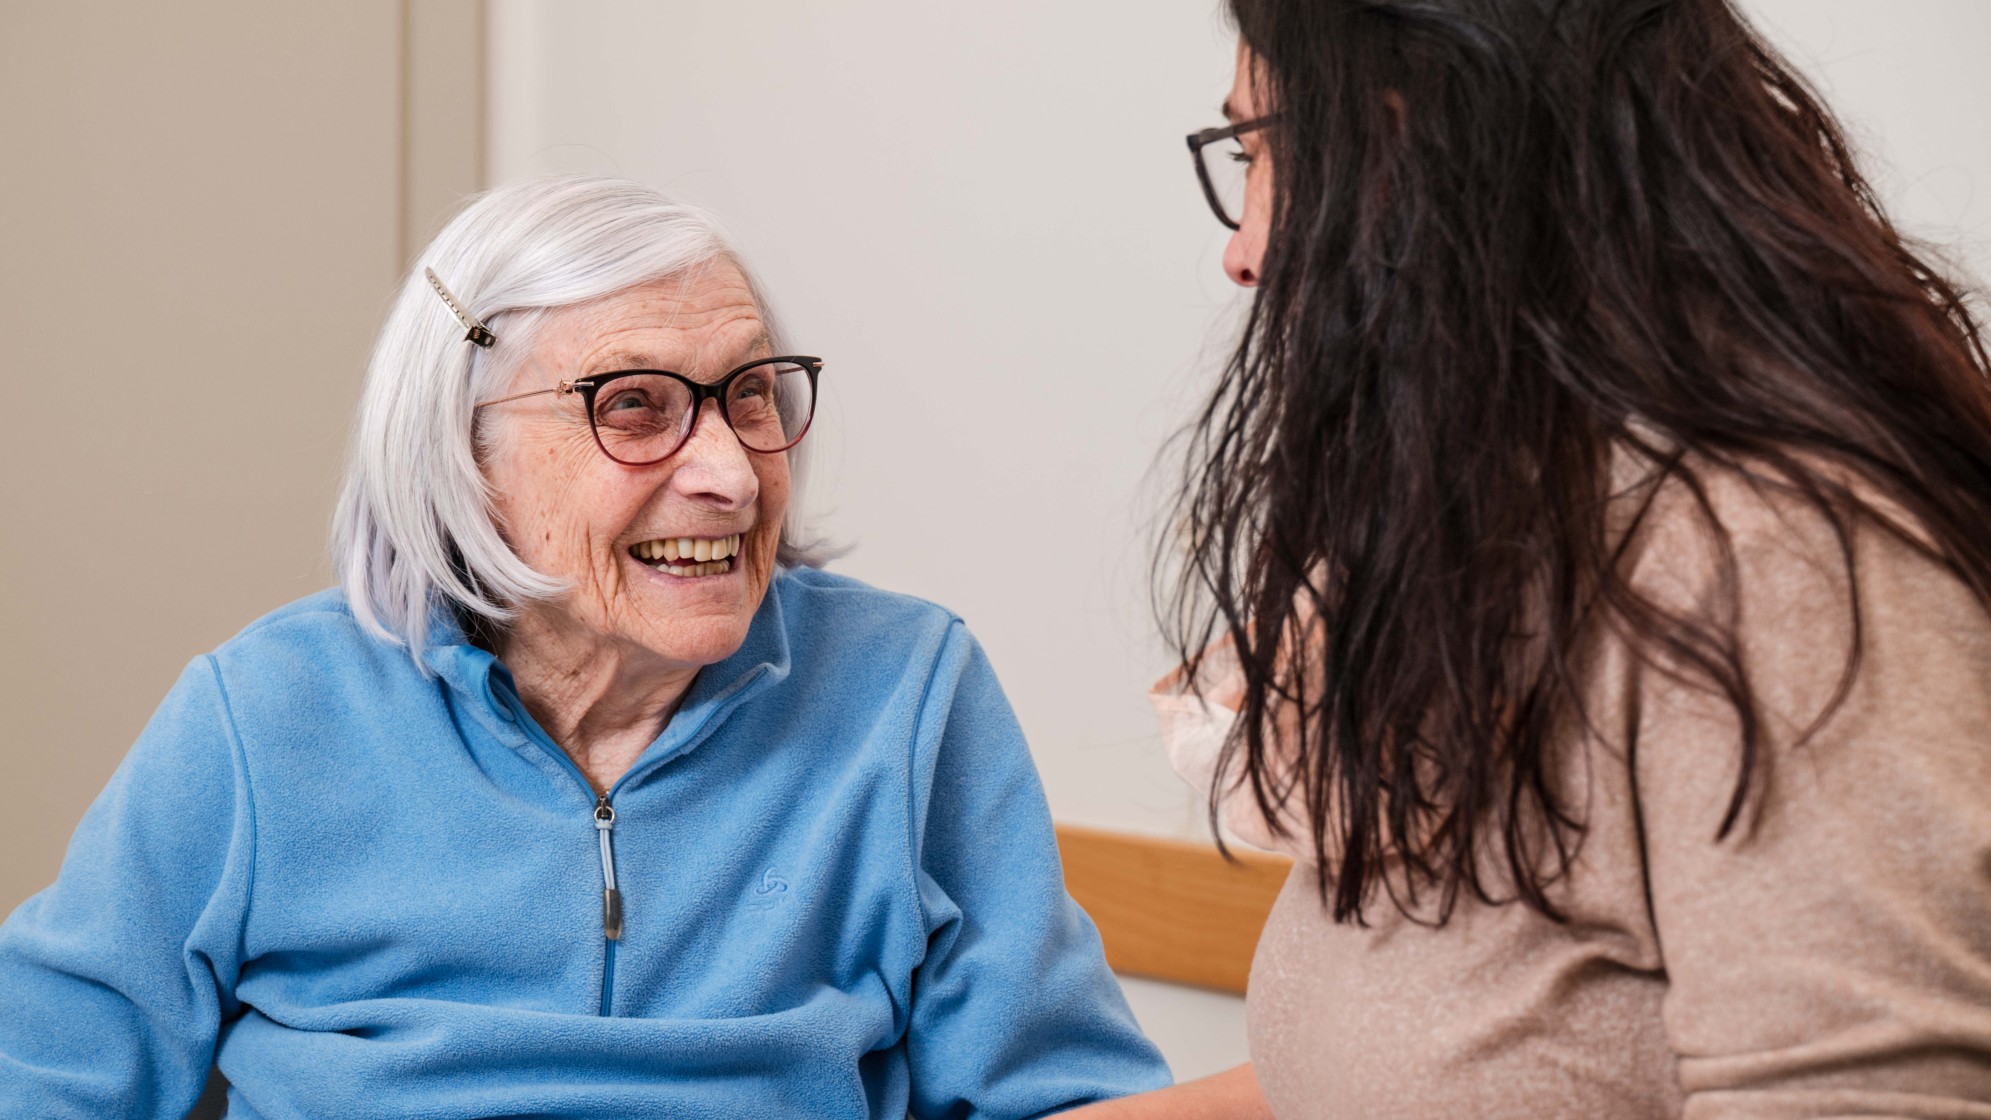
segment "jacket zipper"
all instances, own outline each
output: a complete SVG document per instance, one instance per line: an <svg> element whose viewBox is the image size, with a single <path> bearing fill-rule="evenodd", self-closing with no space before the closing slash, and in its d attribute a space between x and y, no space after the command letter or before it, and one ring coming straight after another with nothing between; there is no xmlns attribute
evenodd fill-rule
<svg viewBox="0 0 1991 1120"><path fill-rule="evenodd" d="M600 1014L607 1017L612 1011L613 976L617 944L623 929L621 898L615 879L612 839L615 814L609 802L610 793L655 768L657 762L630 770L618 779L610 792L598 795L593 815L600 842L604 885L603 897L604 961ZM540 749L565 765L584 791L593 792L589 780L558 745L535 724L513 685L500 680L493 683L493 692L523 730L528 741L535 741ZM726 702L708 719L723 718L737 703L736 696L764 674L766 666L758 666L747 676L720 694L717 699Z"/></svg>
<svg viewBox="0 0 1991 1120"><path fill-rule="evenodd" d="M603 880L602 911L604 946L604 962L598 1013L605 1017L611 1015L617 943L623 935L622 898L616 881L612 834L617 817L610 801L611 795L638 772L633 770L617 781L609 792L598 794L591 813L598 835ZM511 686L501 680L494 683L493 692L529 741L565 766L583 791L594 792L588 778L563 750L538 727Z"/></svg>
<svg viewBox="0 0 1991 1120"><path fill-rule="evenodd" d="M607 794L598 796L593 812L593 818L598 834L603 880L603 924L605 952L600 1009L600 1015L611 1015L614 965L616 946L623 933L621 896L616 882L612 837L616 816Z"/></svg>

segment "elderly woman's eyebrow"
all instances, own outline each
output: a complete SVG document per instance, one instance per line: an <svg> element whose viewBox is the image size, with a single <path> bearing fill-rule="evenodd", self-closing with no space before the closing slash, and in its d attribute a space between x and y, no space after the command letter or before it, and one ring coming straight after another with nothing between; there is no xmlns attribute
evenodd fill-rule
<svg viewBox="0 0 1991 1120"><path fill-rule="evenodd" d="M630 349L609 349L591 357L584 365L583 376L626 370L663 370L682 373L694 372L683 367L682 355L676 360L666 360L654 351ZM733 352L731 362L722 364L712 372L714 377L737 365L770 355L772 351L772 336L763 329L744 346Z"/></svg>
<svg viewBox="0 0 1991 1120"><path fill-rule="evenodd" d="M673 363L661 360L655 353L647 351L611 349L592 356L584 363L583 375L634 369L650 369L667 370L675 368Z"/></svg>

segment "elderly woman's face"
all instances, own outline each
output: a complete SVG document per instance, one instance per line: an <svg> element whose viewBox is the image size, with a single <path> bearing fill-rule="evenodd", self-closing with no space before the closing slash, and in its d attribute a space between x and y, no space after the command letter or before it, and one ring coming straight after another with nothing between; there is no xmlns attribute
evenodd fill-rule
<svg viewBox="0 0 1991 1120"><path fill-rule="evenodd" d="M516 553L536 571L568 581L574 589L553 607L553 623L564 640L625 644L648 651L673 667L696 667L719 661L738 649L770 581L789 493L787 456L749 452L735 437L713 402L707 404L687 442L669 459L636 468L612 461L598 448L579 396L548 394L504 405L486 433L485 475L492 486L503 532ZM628 369L662 369L713 382L744 362L770 354L768 334L751 291L738 269L723 259L680 279L657 282L548 315L532 353L503 395L550 387L558 381ZM652 542L688 542L698 555L732 553L723 560L651 559Z"/></svg>

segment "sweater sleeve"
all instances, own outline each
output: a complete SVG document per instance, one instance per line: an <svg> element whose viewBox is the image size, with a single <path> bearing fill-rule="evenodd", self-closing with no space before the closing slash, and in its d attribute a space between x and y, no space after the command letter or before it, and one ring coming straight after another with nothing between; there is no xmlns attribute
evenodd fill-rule
<svg viewBox="0 0 1991 1120"><path fill-rule="evenodd" d="M1169 1084L1167 1065L1138 1029L1107 966L1095 927L1066 893L1047 804L1019 727L982 650L958 623L953 623L933 671L913 743L913 870L927 922L927 953L915 976L907 1043L914 1117L1036 1116Z"/></svg>
<svg viewBox="0 0 1991 1120"><path fill-rule="evenodd" d="M0 929L0 1115L47 1118L182 1117L198 1098L213 1059L219 1025L238 1011L233 995L254 845L247 782L213 659L201 658L186 669L75 832L57 881L16 909Z"/></svg>
<svg viewBox="0 0 1991 1120"><path fill-rule="evenodd" d="M1804 736L1839 686L1852 633L1852 599L1838 543L1821 517L1789 508L1742 502L1723 516L1734 533L1741 656L1765 712L1761 753L1748 807L1729 836L1716 838L1738 775L1738 723L1727 701L1649 670L1637 722L1636 771L1652 914L1669 984L1662 1013L1691 1120L1842 1116L1991 1117L1991 620L1958 579L1869 523L1856 530L1857 584L1865 653L1844 704L1809 739Z"/></svg>

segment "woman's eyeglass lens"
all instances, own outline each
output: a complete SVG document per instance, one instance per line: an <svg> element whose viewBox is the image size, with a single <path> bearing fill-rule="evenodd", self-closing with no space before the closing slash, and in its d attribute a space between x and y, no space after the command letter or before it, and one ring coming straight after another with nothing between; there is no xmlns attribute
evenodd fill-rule
<svg viewBox="0 0 1991 1120"><path fill-rule="evenodd" d="M588 404L593 430L601 450L616 462L636 466L652 464L673 455L689 439L704 399L714 397L723 417L743 446L755 452L772 453L786 450L799 442L812 422L818 364L812 359L777 358L741 367L716 384L702 385L673 372L629 371L597 376L579 384Z"/></svg>
<svg viewBox="0 0 1991 1120"><path fill-rule="evenodd" d="M1198 179L1206 199L1221 223L1233 230L1239 229L1242 218L1248 162L1238 136L1265 127L1273 118L1265 117L1223 127L1206 129L1188 136L1187 143L1195 162Z"/></svg>

